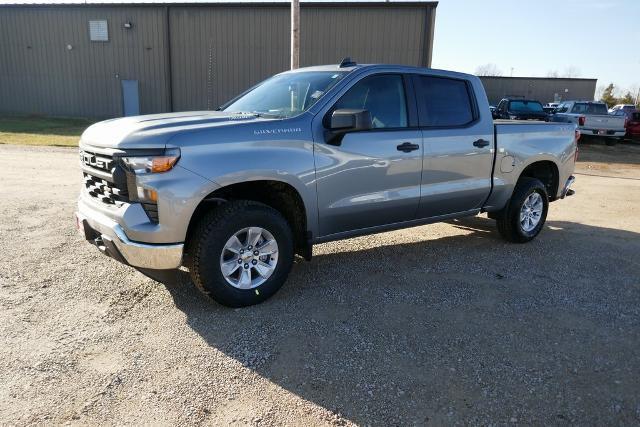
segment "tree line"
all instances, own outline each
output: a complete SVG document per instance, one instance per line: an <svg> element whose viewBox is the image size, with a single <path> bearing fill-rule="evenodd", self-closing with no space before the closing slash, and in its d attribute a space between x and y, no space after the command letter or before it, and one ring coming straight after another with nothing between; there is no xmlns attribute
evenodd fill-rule
<svg viewBox="0 0 640 427"><path fill-rule="evenodd" d="M638 107L640 107L638 100L638 94L633 94L628 90L620 97L615 96L615 92L616 88L614 84L610 83L603 91L600 100L604 102L609 106L620 104L634 104Z"/></svg>

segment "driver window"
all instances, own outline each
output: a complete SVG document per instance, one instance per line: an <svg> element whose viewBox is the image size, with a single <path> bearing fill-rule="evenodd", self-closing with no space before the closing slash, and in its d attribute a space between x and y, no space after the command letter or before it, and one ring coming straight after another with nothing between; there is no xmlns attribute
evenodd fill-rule
<svg viewBox="0 0 640 427"><path fill-rule="evenodd" d="M403 81L401 75L377 75L364 78L349 89L335 104L334 109L364 109L370 111L374 128L398 128L407 127L407 112Z"/></svg>

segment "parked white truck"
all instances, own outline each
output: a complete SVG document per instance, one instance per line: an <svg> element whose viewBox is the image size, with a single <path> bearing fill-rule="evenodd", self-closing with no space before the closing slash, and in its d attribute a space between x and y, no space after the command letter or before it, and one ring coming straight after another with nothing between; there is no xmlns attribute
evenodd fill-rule
<svg viewBox="0 0 640 427"><path fill-rule="evenodd" d="M555 110L550 119L550 121L576 124L582 135L586 137L599 137L604 138L607 145L615 145L617 141L622 139L626 133L624 117L614 116L608 113L607 105L603 102L587 101L563 101Z"/></svg>

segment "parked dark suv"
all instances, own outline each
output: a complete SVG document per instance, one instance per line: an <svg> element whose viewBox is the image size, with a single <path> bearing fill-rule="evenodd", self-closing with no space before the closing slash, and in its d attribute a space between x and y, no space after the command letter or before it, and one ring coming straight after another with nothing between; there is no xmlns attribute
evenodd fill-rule
<svg viewBox="0 0 640 427"><path fill-rule="evenodd" d="M542 105L539 101L519 98L505 98L501 100L493 114L494 119L528 120L533 120L548 121L548 115L544 110Z"/></svg>

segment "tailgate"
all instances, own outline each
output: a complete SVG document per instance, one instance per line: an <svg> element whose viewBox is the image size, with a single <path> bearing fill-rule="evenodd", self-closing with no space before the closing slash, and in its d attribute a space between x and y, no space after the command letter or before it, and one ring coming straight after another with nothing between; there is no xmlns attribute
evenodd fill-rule
<svg viewBox="0 0 640 427"><path fill-rule="evenodd" d="M624 130L624 118L620 117L616 117L607 115L585 115L585 123L582 127L583 129L604 130L614 130L619 131Z"/></svg>

